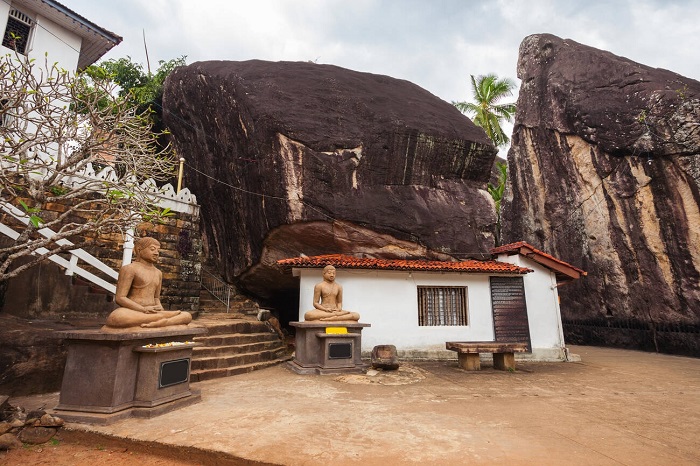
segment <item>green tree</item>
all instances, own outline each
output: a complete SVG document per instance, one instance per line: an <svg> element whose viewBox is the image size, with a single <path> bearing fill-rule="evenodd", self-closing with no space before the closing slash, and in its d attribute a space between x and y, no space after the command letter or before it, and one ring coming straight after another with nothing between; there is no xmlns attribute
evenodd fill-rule
<svg viewBox="0 0 700 466"><path fill-rule="evenodd" d="M502 162L497 162L496 166L499 172L498 175L498 181L496 185L488 183L487 190L494 200L496 209L496 246L500 245L501 229L500 217L501 203L504 192L507 179L507 164Z"/></svg>
<svg viewBox="0 0 700 466"><path fill-rule="evenodd" d="M141 64L133 62L130 56L123 58L106 60L88 68L85 73L91 76L106 76L119 86L119 96L128 99L134 103L139 112L149 112L154 131L162 135L158 140L159 144L163 149L168 144L167 131L162 122L162 100L164 83L168 75L177 67L186 65L186 55L166 61L161 60L155 73L146 72Z"/></svg>
<svg viewBox="0 0 700 466"><path fill-rule="evenodd" d="M157 113L160 99L162 99L163 87L166 78L176 67L186 65L186 56L166 61L159 61L159 66L155 73L145 72L141 64L133 62L129 56L123 58L107 60L90 67L92 72L102 70L120 87L119 95L123 97L129 97L143 110L149 108Z"/></svg>
<svg viewBox="0 0 700 466"><path fill-rule="evenodd" d="M484 129L487 135L494 143L498 147L506 146L509 142L509 138L504 132L501 125L504 121L512 122L516 109L516 103L498 103L503 99L512 95L516 85L513 81L507 78L500 79L494 74L475 76L471 75L472 95L474 102L451 102L456 108L473 119L474 123Z"/></svg>

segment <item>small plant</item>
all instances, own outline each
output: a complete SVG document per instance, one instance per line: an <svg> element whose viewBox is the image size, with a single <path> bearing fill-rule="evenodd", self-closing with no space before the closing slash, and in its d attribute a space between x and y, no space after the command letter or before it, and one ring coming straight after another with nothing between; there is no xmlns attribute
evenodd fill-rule
<svg viewBox="0 0 700 466"><path fill-rule="evenodd" d="M646 110L642 110L638 116L638 120L640 123L644 123L645 122L647 118L647 114Z"/></svg>
<svg viewBox="0 0 700 466"><path fill-rule="evenodd" d="M35 228L39 228L39 224L44 223L43 219L35 214L41 211L36 207L32 208L28 207L26 203L21 200L18 201L22 207L29 216L29 221Z"/></svg>
<svg viewBox="0 0 700 466"><path fill-rule="evenodd" d="M685 100L687 96L688 87L686 83L682 88L676 89L676 93L681 100Z"/></svg>
<svg viewBox="0 0 700 466"><path fill-rule="evenodd" d="M68 193L69 189L63 186L54 185L49 188L49 191L55 196L62 196Z"/></svg>
<svg viewBox="0 0 700 466"><path fill-rule="evenodd" d="M60 440L59 440L55 438L51 438L50 440L50 444L53 446L58 446L60 444Z"/></svg>

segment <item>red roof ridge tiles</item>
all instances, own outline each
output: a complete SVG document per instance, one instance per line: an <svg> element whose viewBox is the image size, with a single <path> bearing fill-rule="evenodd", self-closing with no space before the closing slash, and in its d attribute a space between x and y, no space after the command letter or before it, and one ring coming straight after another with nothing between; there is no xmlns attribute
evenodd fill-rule
<svg viewBox="0 0 700 466"><path fill-rule="evenodd" d="M575 279L587 275L587 272L538 249L524 241L520 241L493 248L489 252L494 256L504 253L511 254L519 254L529 258L557 272L558 278L565 279Z"/></svg>
<svg viewBox="0 0 700 466"><path fill-rule="evenodd" d="M393 259L359 258L353 256L340 254L330 254L309 257L307 256L278 260L277 263L282 266L305 268L318 268L331 265L337 268L354 269L367 269L386 270L460 272L483 273L524 274L532 272L532 269L517 266L509 263L492 260L483 261L477 260L451 261L441 261Z"/></svg>

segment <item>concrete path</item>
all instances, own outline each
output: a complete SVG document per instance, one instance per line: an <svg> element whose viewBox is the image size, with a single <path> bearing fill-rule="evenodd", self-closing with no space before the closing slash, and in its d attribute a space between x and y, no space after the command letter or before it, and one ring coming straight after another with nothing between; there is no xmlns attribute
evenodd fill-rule
<svg viewBox="0 0 700 466"><path fill-rule="evenodd" d="M481 372L466 372L457 367L456 361L406 363L398 373L380 373L375 376L297 376L282 365L238 376L197 383L202 392L202 402L152 419L128 419L109 426L68 425L72 428L94 431L121 437L214 450L265 463L292 465L463 465L700 465L700 359L591 347L571 347L572 352L581 356L581 363L519 363L516 373L495 371L485 363Z"/></svg>

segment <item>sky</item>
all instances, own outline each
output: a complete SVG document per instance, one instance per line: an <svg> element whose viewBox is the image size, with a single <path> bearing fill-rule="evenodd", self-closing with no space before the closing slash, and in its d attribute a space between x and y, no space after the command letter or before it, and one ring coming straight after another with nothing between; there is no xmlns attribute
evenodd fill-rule
<svg viewBox="0 0 700 466"><path fill-rule="evenodd" d="M106 55L105 59L127 57L147 67L144 43L144 34L152 71L158 67L158 61L186 56L187 63L208 60L229 60L310 61L409 80L448 102L471 100L470 77L492 73L512 79L519 86L516 72L519 44L530 34L549 33L623 56L646 65L667 69L700 81L700 57L696 50L700 35L700 0L308 0L58 0L64 5L102 27L123 37L124 41ZM511 101L517 100L517 89Z"/></svg>

